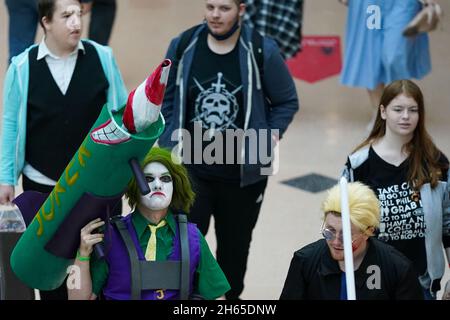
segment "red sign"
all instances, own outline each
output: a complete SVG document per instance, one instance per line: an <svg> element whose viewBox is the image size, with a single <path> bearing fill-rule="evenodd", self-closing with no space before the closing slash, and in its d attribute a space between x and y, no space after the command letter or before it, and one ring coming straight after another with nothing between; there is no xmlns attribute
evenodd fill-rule
<svg viewBox="0 0 450 320"><path fill-rule="evenodd" d="M340 36L303 36L302 45L302 51L295 56L287 61L288 68L293 76L309 83L313 83L338 74L340 73L342 66L341 59Z"/></svg>

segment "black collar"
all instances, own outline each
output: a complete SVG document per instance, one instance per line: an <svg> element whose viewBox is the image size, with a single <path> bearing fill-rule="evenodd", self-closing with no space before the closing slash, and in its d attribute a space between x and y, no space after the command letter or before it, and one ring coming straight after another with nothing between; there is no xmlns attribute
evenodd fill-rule
<svg viewBox="0 0 450 320"><path fill-rule="evenodd" d="M372 238L368 238L368 249L359 268L355 272L355 283L356 287L361 288L365 283L370 272L368 274L368 267L372 265L377 265L376 256L376 249L373 247L375 246ZM338 262L333 259L330 253L329 249L325 240L322 240L325 247L325 249L322 254L321 259L319 266L319 273L324 276L336 275L340 275L342 272L339 267Z"/></svg>

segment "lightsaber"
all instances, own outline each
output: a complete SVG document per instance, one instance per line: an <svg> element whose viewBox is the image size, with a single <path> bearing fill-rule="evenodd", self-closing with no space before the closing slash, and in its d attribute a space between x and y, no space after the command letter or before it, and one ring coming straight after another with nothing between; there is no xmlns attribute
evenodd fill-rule
<svg viewBox="0 0 450 320"><path fill-rule="evenodd" d="M349 211L348 196L347 180L345 177L341 177L340 181L341 201L341 212L343 232L344 252L345 270L346 280L347 296L347 300L356 300L355 285L354 275L353 252L352 247L351 232L350 215Z"/></svg>

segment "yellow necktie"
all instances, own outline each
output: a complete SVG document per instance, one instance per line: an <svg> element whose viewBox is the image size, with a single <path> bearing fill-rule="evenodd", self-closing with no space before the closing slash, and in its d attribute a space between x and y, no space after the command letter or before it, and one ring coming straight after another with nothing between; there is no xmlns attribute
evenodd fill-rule
<svg viewBox="0 0 450 320"><path fill-rule="evenodd" d="M148 242L145 254L145 257L147 261L155 261L156 259L156 235L157 229L162 227L166 225L166 221L162 220L156 226L152 225L148 225L149 229L150 227L151 234L150 238Z"/></svg>

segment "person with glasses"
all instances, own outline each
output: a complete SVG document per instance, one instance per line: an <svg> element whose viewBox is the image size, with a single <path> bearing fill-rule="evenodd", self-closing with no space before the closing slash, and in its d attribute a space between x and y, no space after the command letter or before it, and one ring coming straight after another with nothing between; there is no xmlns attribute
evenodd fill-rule
<svg viewBox="0 0 450 320"><path fill-rule="evenodd" d="M379 224L379 202L373 191L367 186L359 182L348 183L349 207L351 226L351 232L356 296L356 300L397 300L412 299L423 300L423 294L417 276L411 262L393 247L372 237ZM336 186L329 190L328 195L322 205L324 220L321 230L322 239L308 245L294 253L280 299L285 300L347 300L345 273L343 236L341 216L341 208L340 185Z"/></svg>

